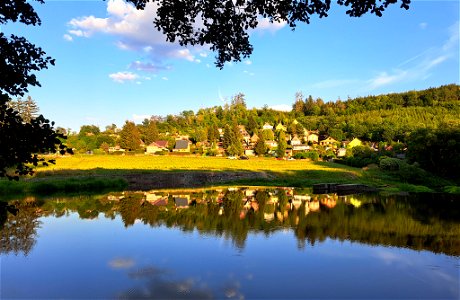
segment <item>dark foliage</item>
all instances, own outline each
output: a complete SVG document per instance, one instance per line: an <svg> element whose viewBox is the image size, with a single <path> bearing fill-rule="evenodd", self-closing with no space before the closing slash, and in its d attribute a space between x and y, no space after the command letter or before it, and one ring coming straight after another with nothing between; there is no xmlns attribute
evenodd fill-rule
<svg viewBox="0 0 460 300"><path fill-rule="evenodd" d="M321 18L327 17L331 6L331 0L294 1L232 0L201 0L187 1L165 0L129 0L139 9L144 9L147 2L154 2L157 6L157 17L154 21L155 27L166 35L168 41L173 42L177 40L181 45L209 45L211 50L217 52L216 59L216 67L223 68L225 62L238 61L252 54L253 48L249 41L249 30L254 29L259 25L259 17L269 18L270 22L285 22L294 30L298 23L310 23L311 15L317 15ZM359 17L366 13L374 14L380 17L385 9L390 5L399 2L396 0L337 0L337 5L349 8L346 12L350 17ZM410 0L401 0L401 8L409 9Z"/></svg>
<svg viewBox="0 0 460 300"><path fill-rule="evenodd" d="M28 42L25 38L14 35L8 37L0 32L0 158L0 177L6 177L17 180L19 175L33 174L33 166L40 164L55 163L52 159L47 160L37 155L41 153L54 153L58 151L62 154L72 151L62 143L63 135L57 133L53 127L53 123L41 116L23 120L19 114L6 104L11 100L9 96L23 96L29 86L40 86L33 72L48 68L49 63L54 65L54 60L47 56L42 49ZM0 25L10 22L19 22L29 25L40 25L41 21L32 6L25 0L5 0L0 3ZM35 0L42 4L43 0Z"/></svg>

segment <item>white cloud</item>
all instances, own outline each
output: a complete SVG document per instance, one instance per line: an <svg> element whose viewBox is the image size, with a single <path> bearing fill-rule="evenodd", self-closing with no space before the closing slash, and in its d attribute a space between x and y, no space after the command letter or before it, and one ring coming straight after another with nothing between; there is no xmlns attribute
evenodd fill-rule
<svg viewBox="0 0 460 300"><path fill-rule="evenodd" d="M200 56L204 58L206 58L208 55L208 53L204 52L199 53Z"/></svg>
<svg viewBox="0 0 460 300"><path fill-rule="evenodd" d="M252 61L248 59L242 62L247 65L251 65L252 63Z"/></svg>
<svg viewBox="0 0 460 300"><path fill-rule="evenodd" d="M419 24L419 28L422 29L426 29L428 25L428 23L424 22L423 22Z"/></svg>
<svg viewBox="0 0 460 300"><path fill-rule="evenodd" d="M64 34L63 37L65 40L70 42L73 41L72 35L71 37L69 34Z"/></svg>
<svg viewBox="0 0 460 300"><path fill-rule="evenodd" d="M104 34L113 36L117 39L116 46L121 49L139 52L148 54L149 59L158 63L168 59L182 59L196 63L195 55L189 49L185 49L177 43L166 42L166 37L154 27L153 21L156 16L157 4L149 2L144 10L137 10L132 4L128 4L122 0L109 0L107 3L107 17L103 18L92 16L88 16L71 19L68 24L70 27L68 34L75 37L84 37L88 38L96 34ZM203 47L195 47L196 52L202 51Z"/></svg>
<svg viewBox="0 0 460 300"><path fill-rule="evenodd" d="M272 23L268 18L258 19L259 22L257 27L256 30L260 31L264 31L275 32L283 28L287 23L283 21L281 22L276 22L276 21Z"/></svg>
<svg viewBox="0 0 460 300"><path fill-rule="evenodd" d="M248 70L245 70L242 72L250 76L254 76L255 74L255 73L247 71Z"/></svg>
<svg viewBox="0 0 460 300"><path fill-rule="evenodd" d="M133 81L139 78L140 77L136 74L131 72L119 72L115 73L109 74L109 77L114 80L114 81L119 83L123 83L127 81Z"/></svg>
<svg viewBox="0 0 460 300"><path fill-rule="evenodd" d="M292 106L291 105L283 104L279 104L281 105L277 105L269 106L269 108L277 111L281 111L288 112L292 110Z"/></svg>
<svg viewBox="0 0 460 300"><path fill-rule="evenodd" d="M170 80L166 77L162 77L161 79L166 81Z"/></svg>

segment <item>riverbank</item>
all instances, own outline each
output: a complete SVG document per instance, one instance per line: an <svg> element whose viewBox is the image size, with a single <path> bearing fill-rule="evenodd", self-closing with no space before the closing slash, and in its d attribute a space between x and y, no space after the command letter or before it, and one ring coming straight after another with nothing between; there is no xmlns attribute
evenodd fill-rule
<svg viewBox="0 0 460 300"><path fill-rule="evenodd" d="M304 160L287 161L270 158L252 158L248 160L232 160L216 157L176 156L140 156L76 155L65 157L58 157L56 165L52 165L36 169L36 174L32 177L23 178L18 182L0 181L0 192L4 194L21 193L80 192L104 189L148 190L163 188L180 188L231 185L309 187L319 183L360 184L391 193L404 192L427 192L442 191L443 186L449 186L448 182L438 179L428 181L431 185L415 185L397 181L391 173L382 171L377 167L355 168L328 162L315 162ZM455 185L449 189L455 193L460 190Z"/></svg>

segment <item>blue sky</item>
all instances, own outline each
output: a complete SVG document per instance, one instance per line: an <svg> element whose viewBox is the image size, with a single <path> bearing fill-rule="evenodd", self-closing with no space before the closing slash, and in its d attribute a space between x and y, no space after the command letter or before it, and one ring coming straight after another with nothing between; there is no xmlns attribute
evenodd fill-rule
<svg viewBox="0 0 460 300"><path fill-rule="evenodd" d="M387 10L382 18L369 15L359 18L350 18L345 15L345 9L333 5L328 18L312 18L310 25L299 25L294 32L282 24L271 24L261 21L262 27L250 33L254 49L253 56L240 63L227 64L222 71L214 67L214 54L205 48L182 48L178 45L166 43L163 36L152 26L155 8L149 5L144 12L137 11L120 0L54 1L49 0L43 5L35 5L42 20L42 27L7 25L1 29L7 33L21 34L40 46L56 60L56 66L36 74L43 87L32 87L29 94L36 100L43 114L59 126L76 130L83 124L95 124L102 128L112 123L122 126L125 120L132 120L139 124L146 116L176 114L182 111L222 105L238 92L245 93L247 106L251 108L266 105L277 108L290 107L297 92L331 101L352 97L427 88L452 83L459 83L459 1L414 1L408 11L394 5Z"/></svg>

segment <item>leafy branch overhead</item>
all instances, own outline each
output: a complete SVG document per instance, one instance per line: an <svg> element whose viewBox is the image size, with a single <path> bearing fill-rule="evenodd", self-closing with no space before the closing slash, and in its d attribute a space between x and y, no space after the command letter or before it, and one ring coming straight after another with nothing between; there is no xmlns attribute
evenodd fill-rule
<svg viewBox="0 0 460 300"><path fill-rule="evenodd" d="M211 50L216 52L216 67L223 68L225 62L239 61L251 55L253 48L249 40L249 30L255 29L259 24L260 18L265 18L272 22L284 22L294 30L298 23L310 23L311 16L327 17L331 6L331 0L217 0L200 0L188 1L166 0L127 0L135 5L137 9L145 9L148 1L155 4L157 8L157 16L153 22L156 28L165 34L168 41L173 42L177 40L181 45L209 45ZM380 17L389 5L397 3L399 0L337 0L337 5L348 7L346 13L351 17L359 17L367 13L375 14ZM400 8L409 9L410 0L401 0Z"/></svg>
<svg viewBox="0 0 460 300"><path fill-rule="evenodd" d="M41 116L36 117L32 115L38 111L38 107L27 117L13 107L10 96L23 96L28 90L28 86L40 86L34 72L47 68L49 64L54 65L54 59L47 57L45 51L31 43L27 39L11 34L10 37L0 32L0 160L0 177L7 177L11 179L18 179L18 175L33 174L33 167L42 164L54 163L54 159L45 159L38 154L58 152L64 154L71 151L62 142L65 137L55 131L53 127L54 123ZM0 4L0 26L10 22L18 22L28 25L41 25L41 20L28 0L3 0ZM44 0L34 0L39 3L44 3Z"/></svg>

